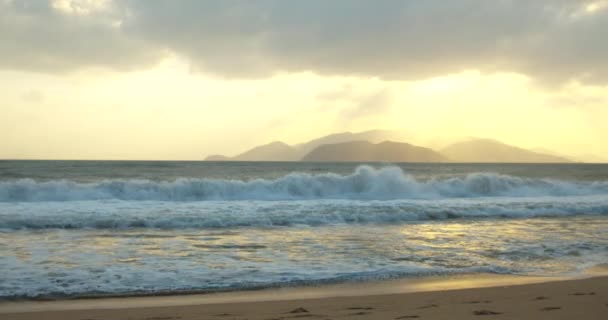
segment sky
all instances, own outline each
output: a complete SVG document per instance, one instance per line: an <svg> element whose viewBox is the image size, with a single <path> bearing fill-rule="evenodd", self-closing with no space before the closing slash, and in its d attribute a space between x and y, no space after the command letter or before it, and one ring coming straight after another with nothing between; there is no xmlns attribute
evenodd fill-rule
<svg viewBox="0 0 608 320"><path fill-rule="evenodd" d="M588 160L608 157L608 1L562 0L457 0L453 1L281 0L0 0L0 159L142 159L199 160L210 154L235 154L253 146L278 140L294 144L335 132L380 129L406 130L421 136L459 139L473 136L496 139L525 148L542 148Z"/></svg>

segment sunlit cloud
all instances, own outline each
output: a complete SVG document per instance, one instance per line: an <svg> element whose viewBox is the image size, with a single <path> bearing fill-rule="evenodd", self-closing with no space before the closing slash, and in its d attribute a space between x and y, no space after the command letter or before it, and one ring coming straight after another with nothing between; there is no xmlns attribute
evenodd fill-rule
<svg viewBox="0 0 608 320"><path fill-rule="evenodd" d="M295 144L329 133L375 129L404 129L413 133L411 142L435 146L450 140L472 136L493 138L526 147L542 146L574 154L584 153L592 145L595 154L608 156L608 128L604 124L608 118L608 42L604 41L608 20L606 1L503 1L413 2L388 0L381 2L351 0L291 2L283 1L67 1L0 0L0 82L4 89L0 94L0 157L199 159L210 153L234 154L252 146L277 140Z"/></svg>
<svg viewBox="0 0 608 320"><path fill-rule="evenodd" d="M582 2L564 1L524 1L520 2L467 0L450 3L435 1L412 2L389 0L380 3L356 0L290 2L286 1L222 1L212 0L154 1L54 0L50 2L23 0L3 3L0 12L0 35L4 38L0 48L0 68L46 72L68 72L93 66L127 70L155 67L168 53L179 56L189 63L192 70L203 74L231 78L265 78L281 73L311 72L331 76L377 77L389 80L416 80L475 69L485 73L508 72L523 74L541 83L557 85L573 80L596 83L608 81L608 44L603 40L608 24L605 1Z"/></svg>
<svg viewBox="0 0 608 320"><path fill-rule="evenodd" d="M593 14L606 9L608 8L608 1L603 0L601 1L594 1L589 3L585 5L585 9L588 13Z"/></svg>
<svg viewBox="0 0 608 320"><path fill-rule="evenodd" d="M51 0L50 3L51 7L65 14L74 15L79 15L84 16L93 14L97 12L107 10L110 4L111 4L111 0Z"/></svg>

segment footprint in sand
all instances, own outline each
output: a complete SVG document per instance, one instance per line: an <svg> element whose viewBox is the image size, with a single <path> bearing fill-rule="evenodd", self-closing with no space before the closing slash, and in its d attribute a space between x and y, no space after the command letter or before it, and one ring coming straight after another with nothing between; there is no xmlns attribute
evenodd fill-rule
<svg viewBox="0 0 608 320"><path fill-rule="evenodd" d="M308 313L309 311L307 309L300 307L298 308L297 308L291 311L287 312L288 313L296 314L297 313Z"/></svg>
<svg viewBox="0 0 608 320"><path fill-rule="evenodd" d="M478 304L483 303L485 304L493 302L489 300L475 300L473 301L468 301L463 303L468 304Z"/></svg>
<svg viewBox="0 0 608 320"><path fill-rule="evenodd" d="M489 310L476 310L472 312L474 313L473 314L477 316L486 315L499 315L503 313Z"/></svg>
<svg viewBox="0 0 608 320"><path fill-rule="evenodd" d="M561 307L557 306L548 306L550 307L546 307L539 309L542 311L550 311L563 309Z"/></svg>

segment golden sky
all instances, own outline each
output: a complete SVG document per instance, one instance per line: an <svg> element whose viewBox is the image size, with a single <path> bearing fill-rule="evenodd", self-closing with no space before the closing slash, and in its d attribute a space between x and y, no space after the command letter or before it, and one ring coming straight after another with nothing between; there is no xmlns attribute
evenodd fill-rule
<svg viewBox="0 0 608 320"><path fill-rule="evenodd" d="M433 146L471 136L491 138L526 148L543 148L578 157L608 157L608 42L604 39L608 24L608 1L390 1L222 1L0 0L0 158L22 159L201 159L215 153L232 155L250 147L275 140L297 143L335 132L380 129L408 130Z"/></svg>

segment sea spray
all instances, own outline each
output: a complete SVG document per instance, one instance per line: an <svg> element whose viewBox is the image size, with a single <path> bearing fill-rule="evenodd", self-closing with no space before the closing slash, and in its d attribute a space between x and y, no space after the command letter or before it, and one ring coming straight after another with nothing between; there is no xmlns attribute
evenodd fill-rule
<svg viewBox="0 0 608 320"><path fill-rule="evenodd" d="M518 177L493 173L471 173L462 177L436 178L425 181L419 181L398 167L385 167L377 169L369 166L360 166L351 175L341 175L329 173L315 175L307 173L291 173L276 179L233 180L200 178L180 178L173 181L156 181L140 179L108 179L90 183L80 183L68 180L37 181L32 179L23 179L0 182L0 202L78 201L89 200L169 201L246 200L304 200L329 199L374 200L410 199L472 198L477 197L515 197L570 196L608 194L608 181L584 182Z"/></svg>
<svg viewBox="0 0 608 320"><path fill-rule="evenodd" d="M393 224L460 219L514 219L540 217L595 216L608 215L608 195L522 198L454 198L430 200L411 199L399 200L345 200L341 199L256 201L209 201L187 202L161 201L135 201L113 200L54 202L0 203L0 230L51 229L90 229L119 230L143 228L168 229L221 229L255 227L282 227L357 224Z"/></svg>
<svg viewBox="0 0 608 320"><path fill-rule="evenodd" d="M608 234L608 167L603 165L400 164L400 168L363 166L356 169L352 164L157 162L8 161L0 167L0 299L47 298L197 292L382 279L425 275L481 272L552 276L577 276L594 266L607 263Z"/></svg>

